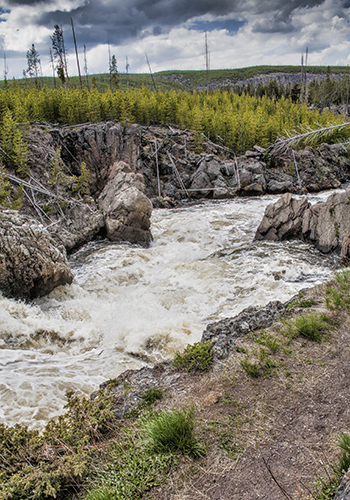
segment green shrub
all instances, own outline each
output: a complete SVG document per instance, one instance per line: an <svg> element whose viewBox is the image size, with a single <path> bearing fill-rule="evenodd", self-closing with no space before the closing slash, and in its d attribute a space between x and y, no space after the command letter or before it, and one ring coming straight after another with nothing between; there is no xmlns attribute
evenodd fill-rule
<svg viewBox="0 0 350 500"><path fill-rule="evenodd" d="M155 415L153 419L146 425L145 430L151 444L151 448L156 452L166 453L169 452L179 452L185 455L191 455L195 457L201 456L205 454L205 447L202 443L198 442L194 435L194 407L180 410L174 410L170 412L161 412Z"/></svg>
<svg viewBox="0 0 350 500"><path fill-rule="evenodd" d="M42 500L50 498L65 499L72 493L79 490L89 474L94 453L96 452L95 445L111 432L112 426L112 399L108 396L101 396L95 401L85 398L80 400L71 393L67 395L68 401L66 406L67 412L56 420L49 421L42 435L35 431L30 431L26 428L17 425L11 428L0 425L0 499L12 500Z"/></svg>
<svg viewBox="0 0 350 500"><path fill-rule="evenodd" d="M185 349L184 354L176 353L174 361L174 368L186 369L188 371L196 370L207 371L210 369L213 363L212 342L208 341L203 343L199 342L192 345L188 345Z"/></svg>

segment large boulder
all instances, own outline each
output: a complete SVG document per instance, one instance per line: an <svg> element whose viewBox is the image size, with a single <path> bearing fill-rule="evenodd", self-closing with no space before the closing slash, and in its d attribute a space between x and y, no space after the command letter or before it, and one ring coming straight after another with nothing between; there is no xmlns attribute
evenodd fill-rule
<svg viewBox="0 0 350 500"><path fill-rule="evenodd" d="M152 203L144 193L144 183L142 174L135 174L125 162L115 162L111 168L108 182L101 194L99 198L99 206L104 214L107 236L112 241L127 241L134 244L138 244L148 246L152 239L150 228L150 219L152 211Z"/></svg>
<svg viewBox="0 0 350 500"><path fill-rule="evenodd" d="M256 232L255 239L258 240L264 240L279 241L287 239L296 238L300 236L302 231L303 217L306 210L310 207L310 203L304 198L300 200L294 199L290 193L286 193L275 203L268 205L263 218Z"/></svg>
<svg viewBox="0 0 350 500"><path fill-rule="evenodd" d="M28 217L20 215L15 211L7 210L0 213L0 291L7 297L31 299L48 294L57 286L72 283L73 277L66 256L65 249L56 243L45 228L36 221Z"/></svg>
<svg viewBox="0 0 350 500"><path fill-rule="evenodd" d="M302 234L304 239L314 244L318 249L324 253L328 253L332 251L341 252L342 245L350 230L350 190L333 194L324 202L320 202L312 206L305 212L303 220Z"/></svg>

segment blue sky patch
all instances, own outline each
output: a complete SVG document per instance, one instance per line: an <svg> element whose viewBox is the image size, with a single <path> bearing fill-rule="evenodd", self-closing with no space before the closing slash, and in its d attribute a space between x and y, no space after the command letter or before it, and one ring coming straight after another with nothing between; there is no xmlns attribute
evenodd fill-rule
<svg viewBox="0 0 350 500"><path fill-rule="evenodd" d="M230 20L226 20L200 21L196 21L191 24L191 28L200 31L208 31L208 32L220 29L226 29L230 35L236 34L239 29L247 22L245 21L240 21L232 19Z"/></svg>

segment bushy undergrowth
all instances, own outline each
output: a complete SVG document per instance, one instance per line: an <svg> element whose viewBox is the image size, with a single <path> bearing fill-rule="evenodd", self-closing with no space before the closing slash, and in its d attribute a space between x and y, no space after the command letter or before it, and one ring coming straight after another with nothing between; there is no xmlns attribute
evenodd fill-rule
<svg viewBox="0 0 350 500"><path fill-rule="evenodd" d="M211 340L203 343L199 342L187 346L182 354L176 353L174 360L174 368L185 369L188 371L196 370L207 371L210 369L213 363L213 358L212 345Z"/></svg>
<svg viewBox="0 0 350 500"><path fill-rule="evenodd" d="M191 455L195 457L201 456L205 454L205 446L195 438L194 431L194 407L181 409L168 412L163 412L156 414L150 422L145 426L145 430L150 442L151 448L158 452L179 452L185 455Z"/></svg>
<svg viewBox="0 0 350 500"><path fill-rule="evenodd" d="M66 413L55 420L50 421L42 434L17 425L11 428L0 425L0 500L25 499L39 500L49 498L66 499L71 494L79 490L90 471L93 456L96 450L96 444L104 441L109 434L116 431L113 424L112 403L111 397L102 395L96 400L80 399L69 392L67 398Z"/></svg>

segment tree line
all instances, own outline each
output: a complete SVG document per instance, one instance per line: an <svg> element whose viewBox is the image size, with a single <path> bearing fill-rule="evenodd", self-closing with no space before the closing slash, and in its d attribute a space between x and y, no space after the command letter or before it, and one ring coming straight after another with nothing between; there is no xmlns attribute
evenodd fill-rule
<svg viewBox="0 0 350 500"><path fill-rule="evenodd" d="M241 154L257 144L265 148L286 131L298 130L302 127L319 127L342 122L343 118L327 111L309 110L306 103L300 104L285 98L275 99L265 95L259 96L246 93L240 94L225 90L195 92L169 91L152 91L147 88L112 92L108 89L99 93L96 88L68 89L20 88L14 83L0 91L0 121L2 129L10 114L14 123L42 122L72 125L87 122L114 120L123 123L138 123L144 125L173 125L184 129L188 128L205 135L214 142L220 141L226 146Z"/></svg>

